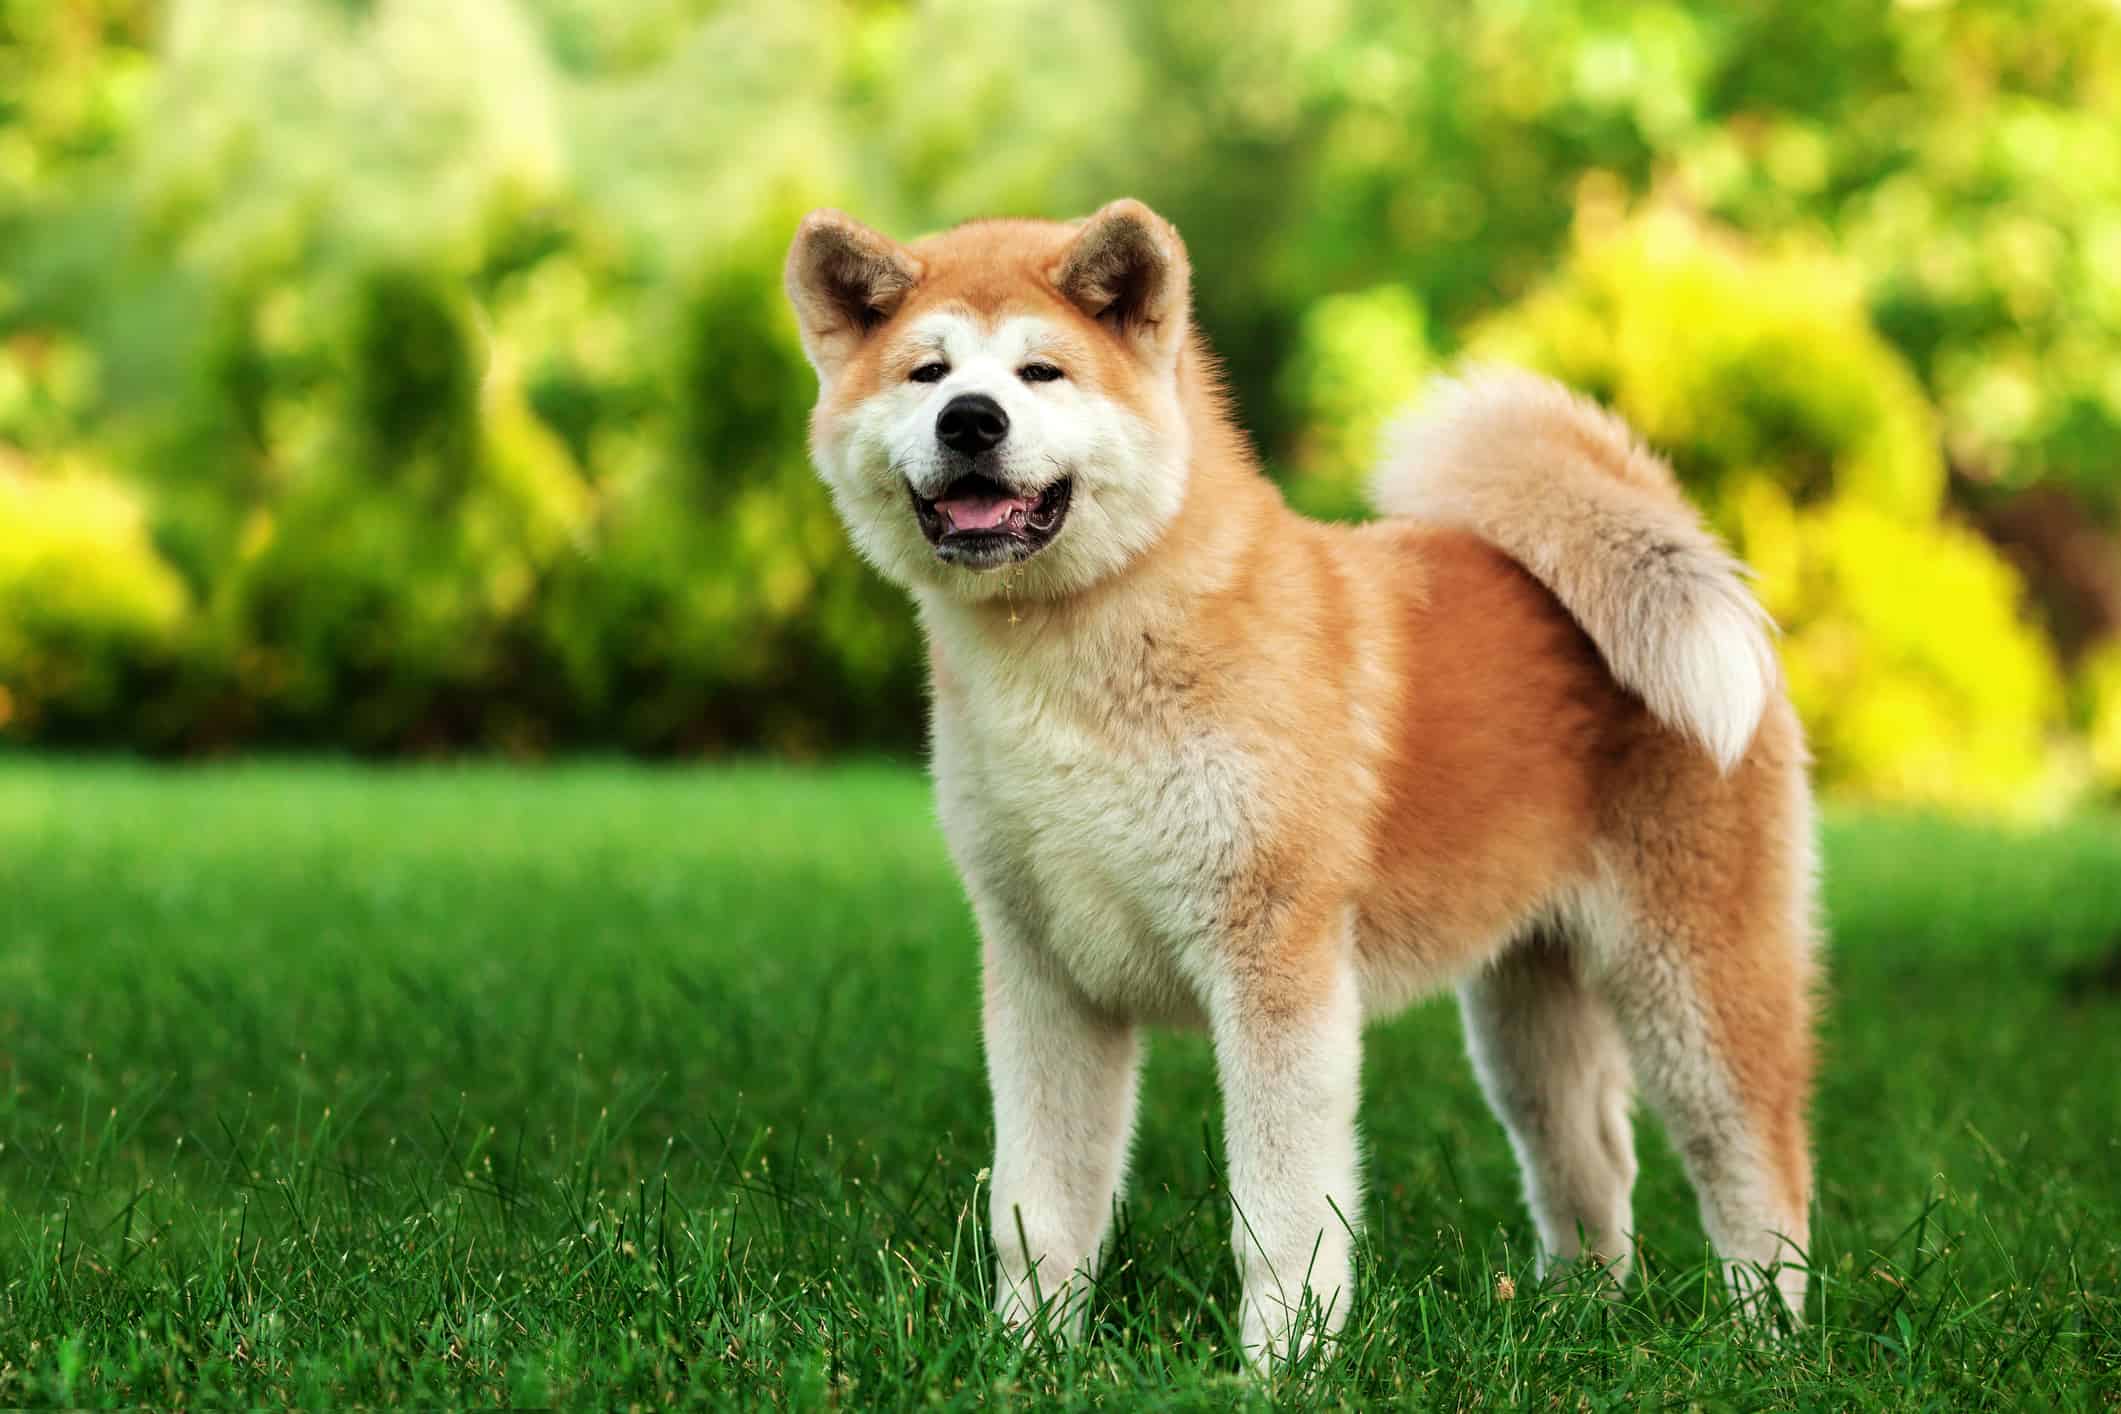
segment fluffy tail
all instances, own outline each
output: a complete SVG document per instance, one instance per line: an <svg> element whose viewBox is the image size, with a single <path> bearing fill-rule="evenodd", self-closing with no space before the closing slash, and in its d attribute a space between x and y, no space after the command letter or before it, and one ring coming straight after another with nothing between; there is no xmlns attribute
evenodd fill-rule
<svg viewBox="0 0 2121 1414"><path fill-rule="evenodd" d="M1549 380L1519 373L1487 373L1437 384L1419 410L1394 430L1385 464L1372 485L1378 510L1471 530L1512 556L1552 591L1594 641L1617 681L1637 693L1661 721L1698 741L1726 772L1744 756L1778 678L1767 616L1745 586L1746 571L1701 522L1663 461L1641 445L1621 420Z"/></svg>

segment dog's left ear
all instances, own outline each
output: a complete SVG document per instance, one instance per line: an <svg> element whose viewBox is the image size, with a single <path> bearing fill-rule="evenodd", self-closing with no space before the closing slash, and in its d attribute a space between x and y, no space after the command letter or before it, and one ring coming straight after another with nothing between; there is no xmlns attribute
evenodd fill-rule
<svg viewBox="0 0 2121 1414"><path fill-rule="evenodd" d="M831 379L868 336L888 320L918 283L923 273L921 262L896 243L835 210L817 210L803 220L792 243L784 272L787 294L795 310L805 355L822 378Z"/></svg>
<svg viewBox="0 0 2121 1414"><path fill-rule="evenodd" d="M1189 318L1190 271L1184 247L1174 228L1140 201L1123 199L1108 204L1082 222L1075 238L1048 276L1063 296L1157 362L1174 358L1183 341Z"/></svg>

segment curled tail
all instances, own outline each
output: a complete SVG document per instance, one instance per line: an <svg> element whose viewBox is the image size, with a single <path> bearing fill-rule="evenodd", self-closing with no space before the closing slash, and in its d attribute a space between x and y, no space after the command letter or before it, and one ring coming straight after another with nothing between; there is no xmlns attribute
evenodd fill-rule
<svg viewBox="0 0 2121 1414"><path fill-rule="evenodd" d="M1767 616L1745 585L1746 571L1703 524L1665 463L1642 445L1620 419L1548 379L1497 371L1437 384L1419 410L1395 428L1385 463L1373 482L1373 503L1382 512L1470 530L1509 554L1549 588L1589 635L1618 682L1638 694L1657 718L1700 743L1726 772L1745 755L1778 677Z"/></svg>

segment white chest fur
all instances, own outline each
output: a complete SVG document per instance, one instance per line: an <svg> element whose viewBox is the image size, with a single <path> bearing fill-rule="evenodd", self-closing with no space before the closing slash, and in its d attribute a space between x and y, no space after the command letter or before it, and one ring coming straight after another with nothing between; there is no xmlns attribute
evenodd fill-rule
<svg viewBox="0 0 2121 1414"><path fill-rule="evenodd" d="M1116 653L1056 652L1035 643L970 644L942 644L953 685L938 692L934 768L944 831L986 928L1006 928L1047 951L1092 999L1116 1012L1150 1021L1197 1022L1199 965L1256 827L1252 770L1243 749L1187 713L1183 685L1158 674L1152 648L1135 643Z"/></svg>

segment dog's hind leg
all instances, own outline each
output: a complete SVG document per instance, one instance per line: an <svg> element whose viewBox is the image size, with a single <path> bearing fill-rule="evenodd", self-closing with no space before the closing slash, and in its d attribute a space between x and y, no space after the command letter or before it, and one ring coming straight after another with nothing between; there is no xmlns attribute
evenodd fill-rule
<svg viewBox="0 0 2121 1414"><path fill-rule="evenodd" d="M1612 953L1600 986L1611 999L1638 1084L1663 1121L1698 1197L1702 1219L1735 1296L1754 1307L1770 1282L1794 1317L1801 1317L1807 1278L1812 1171L1806 1112L1812 1076L1813 971L1808 860L1793 849L1783 858L1758 837L1747 861L1734 867L1708 849L1679 850L1670 839L1635 865L1638 926Z"/></svg>
<svg viewBox="0 0 2121 1414"><path fill-rule="evenodd" d="M1509 1134L1540 1241L1540 1269L1586 1256L1604 1265L1616 1280L1625 1279L1630 1257L1631 1191L1637 1169L1630 1117L1631 1085L1626 1051L1607 1002L1586 984L1566 942L1549 930L1529 935L1459 989L1468 1051L1485 1097Z"/></svg>

